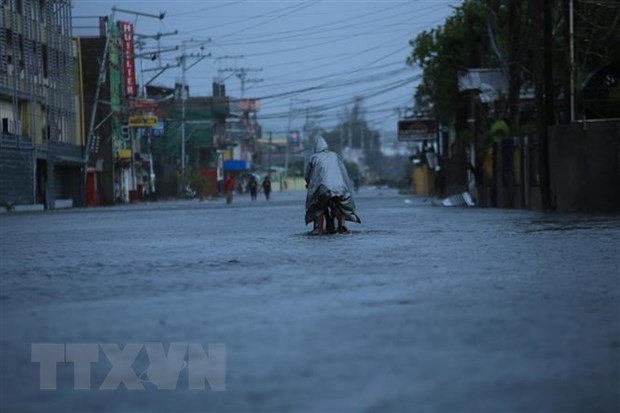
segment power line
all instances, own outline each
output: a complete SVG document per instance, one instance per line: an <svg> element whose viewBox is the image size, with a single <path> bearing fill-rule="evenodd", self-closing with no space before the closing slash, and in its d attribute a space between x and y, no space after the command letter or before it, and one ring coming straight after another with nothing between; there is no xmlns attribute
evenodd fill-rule
<svg viewBox="0 0 620 413"><path fill-rule="evenodd" d="M212 12L215 10L236 5L245 2L245 0L236 1L228 2L224 4L217 6L210 6L205 8L197 9L181 13L173 14L168 16L169 18L173 18L185 16L194 16L204 11Z"/></svg>

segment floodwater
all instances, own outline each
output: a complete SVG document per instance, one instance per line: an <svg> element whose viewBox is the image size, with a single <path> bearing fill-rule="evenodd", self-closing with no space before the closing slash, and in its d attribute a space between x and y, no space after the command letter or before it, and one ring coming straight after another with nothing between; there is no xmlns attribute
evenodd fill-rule
<svg viewBox="0 0 620 413"><path fill-rule="evenodd" d="M81 412L86 411L340 412L589 411L617 411L620 407L620 216L566 215L516 210L435 207L427 199L401 195L390 189L362 188L356 199L362 224L349 224L350 234L313 237L303 223L305 195L301 192L274 193L271 202L237 195L231 206L222 200L161 202L92 209L0 215L1 282L0 287L1 411ZM150 360L142 351L132 364L144 390L100 389L112 366L102 351L90 367L89 390L75 390L73 364L57 363L56 390L40 390L41 364L32 360L32 343L112 343L122 348L129 343L161 343L166 349L173 343L223 344L225 348L225 390L189 390L187 368L182 370L174 390L160 390L143 374Z"/></svg>

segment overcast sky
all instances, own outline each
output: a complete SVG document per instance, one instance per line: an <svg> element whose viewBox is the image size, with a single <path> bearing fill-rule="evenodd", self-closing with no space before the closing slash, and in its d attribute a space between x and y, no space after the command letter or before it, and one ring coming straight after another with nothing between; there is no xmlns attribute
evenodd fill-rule
<svg viewBox="0 0 620 413"><path fill-rule="evenodd" d="M323 126L329 128L336 124L345 106L349 106L354 96L363 96L367 119L373 128L388 132L396 130L397 108L411 107L413 91L419 80L420 69L404 64L411 48L407 42L420 32L440 25L461 1L449 0L376 0L372 1L350 0L257 0L210 1L206 0L135 0L131 1L73 0L74 35L96 34L97 16L110 15L114 5L117 9L113 19L133 22L135 33L146 35L179 32L175 35L163 36L159 42L162 50L186 44L186 53L200 54L200 45L210 57L204 58L186 71L186 80L192 96L208 96L212 94L211 83L217 77L225 79L227 96L241 98L241 82L232 69L247 69L244 97L261 99L259 121L266 131L284 131L290 120L292 129L301 128L308 107L318 108ZM173 67L163 72L152 84L171 87L182 78L180 67ZM175 64L182 53L181 49L162 53L162 65ZM160 62L143 59L135 62L141 84L140 71L157 67ZM164 20L132 14L128 11L152 14L166 13ZM147 50L157 48L157 40L145 39ZM143 71L144 81L150 80L158 71ZM192 65L198 58L189 57L186 66ZM296 110L290 119L288 111L291 107Z"/></svg>

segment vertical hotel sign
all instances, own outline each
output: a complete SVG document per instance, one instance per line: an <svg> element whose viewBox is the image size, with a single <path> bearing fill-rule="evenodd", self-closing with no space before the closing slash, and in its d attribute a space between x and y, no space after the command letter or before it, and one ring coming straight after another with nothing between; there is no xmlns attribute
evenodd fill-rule
<svg viewBox="0 0 620 413"><path fill-rule="evenodd" d="M131 22L119 22L122 39L123 66L125 93L126 97L136 97L136 81L134 57L133 38L133 26Z"/></svg>

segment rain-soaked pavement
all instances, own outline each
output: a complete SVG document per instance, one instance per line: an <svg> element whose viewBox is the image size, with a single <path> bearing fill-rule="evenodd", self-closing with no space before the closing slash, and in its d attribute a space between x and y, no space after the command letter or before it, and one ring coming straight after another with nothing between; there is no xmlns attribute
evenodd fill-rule
<svg viewBox="0 0 620 413"><path fill-rule="evenodd" d="M0 409L9 412L123 412L127 411L302 412L619 412L620 404L620 216L563 215L517 210L434 207L425 199L399 195L393 190L363 188L356 198L362 225L350 225L350 235L309 236L303 222L303 192L275 193L272 202L237 197L231 207L221 200L200 202L194 200L39 213L0 214L0 334L1 366ZM146 343L168 349L181 344L183 365L163 372L180 373L170 386L157 386L155 366L165 370L146 350ZM190 389L191 362L184 349L194 344L209 354L202 390ZM76 351L95 346L94 358L74 374ZM43 364L38 349L60 348L59 363ZM140 351L121 362L108 356L111 348L129 349ZM39 390L50 376L56 390Z"/></svg>

